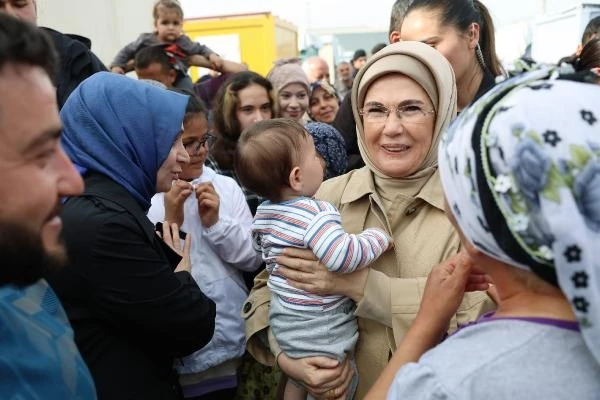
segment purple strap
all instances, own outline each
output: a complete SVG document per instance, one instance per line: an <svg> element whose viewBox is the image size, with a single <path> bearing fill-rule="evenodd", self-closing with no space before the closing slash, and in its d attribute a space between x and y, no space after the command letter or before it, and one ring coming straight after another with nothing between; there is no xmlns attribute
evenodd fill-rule
<svg viewBox="0 0 600 400"><path fill-rule="evenodd" d="M563 329L579 332L580 330L579 326L577 321L569 321L551 318L537 317L494 317L494 312L490 312L481 316L478 320L470 322L461 326L459 329L460 330L469 326L475 325L487 322L490 322L502 320L515 320L528 322L545 325L552 326Z"/></svg>

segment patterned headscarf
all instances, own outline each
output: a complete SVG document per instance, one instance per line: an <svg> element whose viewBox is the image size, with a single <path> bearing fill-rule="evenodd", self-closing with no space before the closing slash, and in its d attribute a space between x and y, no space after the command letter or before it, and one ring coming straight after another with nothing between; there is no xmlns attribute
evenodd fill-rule
<svg viewBox="0 0 600 400"><path fill-rule="evenodd" d="M323 89L323 90L331 95L336 97L338 99L338 103L340 103L340 97L336 90L335 89L330 83L325 80L318 80L320 81L315 81L311 83L310 84L310 94L311 98L315 90L319 89Z"/></svg>
<svg viewBox="0 0 600 400"><path fill-rule="evenodd" d="M326 179L341 175L346 172L347 164L347 157L346 153L345 142L342 136L338 130L329 124L318 122L310 122L305 125L305 128L313 138L317 152L321 155L326 162Z"/></svg>
<svg viewBox="0 0 600 400"><path fill-rule="evenodd" d="M559 286L569 300L576 315L586 344L600 363L600 260L597 250L600 246L600 89L598 85L555 79L558 75L554 69L542 69L508 80L497 86L461 114L442 138L438 158L443 187L451 210L463 233L474 246L490 256L506 263L532 272L549 282Z"/></svg>

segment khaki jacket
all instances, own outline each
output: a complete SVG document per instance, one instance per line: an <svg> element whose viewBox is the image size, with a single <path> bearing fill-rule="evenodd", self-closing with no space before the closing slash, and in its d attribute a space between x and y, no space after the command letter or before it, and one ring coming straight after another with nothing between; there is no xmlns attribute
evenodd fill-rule
<svg viewBox="0 0 600 400"><path fill-rule="evenodd" d="M338 207L342 216L342 224L347 232L357 233L369 227L378 227L388 232L394 239L395 250L387 252L370 265L363 298L357 305L356 313L359 325L359 337L356 353L359 375L359 383L356 399L362 399L383 370L392 353L414 319L420 304L427 275L434 266L459 251L460 244L458 235L444 213L443 206L443 194L438 172L433 175L416 196L402 196L395 204L405 216L392 234L388 219L383 211L381 199L375 191L372 173L368 168L364 167L323 183L316 197L330 202ZM265 270L255 280L255 284L243 308L242 314L246 321L247 350L261 363L272 365L276 361L266 345L266 335L256 335L268 328L268 308L270 293L266 285L267 275ZM494 304L485 293L468 293L465 297L449 328L449 332L455 331L457 324L463 324L494 308Z"/></svg>

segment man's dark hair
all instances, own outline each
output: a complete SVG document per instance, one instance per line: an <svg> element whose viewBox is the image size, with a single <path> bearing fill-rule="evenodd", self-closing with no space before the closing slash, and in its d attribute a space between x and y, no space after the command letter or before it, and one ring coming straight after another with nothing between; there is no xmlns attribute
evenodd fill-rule
<svg viewBox="0 0 600 400"><path fill-rule="evenodd" d="M23 64L33 66L38 66L45 70L51 80L55 82L57 62L57 56L52 42L48 36L34 25L23 21L0 11L0 71L8 64Z"/></svg>
<svg viewBox="0 0 600 400"><path fill-rule="evenodd" d="M412 0L396 0L392 6L388 36L389 37L393 31L400 32L402 23L405 15L410 4Z"/></svg>
<svg viewBox="0 0 600 400"><path fill-rule="evenodd" d="M169 56L166 54L164 46L160 45L157 45L144 48L137 52L135 56L135 68L145 68L149 67L152 63L157 63L161 65L164 71L168 71L174 69L174 65L169 61Z"/></svg>
<svg viewBox="0 0 600 400"><path fill-rule="evenodd" d="M595 38L600 38L600 16L596 16L589 21L586 26L582 35L581 41L581 45L584 46L591 40Z"/></svg>
<svg viewBox="0 0 600 400"><path fill-rule="evenodd" d="M378 43L372 47L371 51L371 55L373 55L375 54L387 46L387 44L385 43Z"/></svg>

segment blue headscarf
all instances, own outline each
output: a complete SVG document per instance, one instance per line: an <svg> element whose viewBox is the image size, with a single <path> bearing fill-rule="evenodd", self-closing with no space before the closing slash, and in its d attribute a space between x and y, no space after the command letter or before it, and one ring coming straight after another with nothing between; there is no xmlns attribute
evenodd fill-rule
<svg viewBox="0 0 600 400"><path fill-rule="evenodd" d="M156 179L158 170L167 157L178 134L182 129L182 125L188 100L187 96L159 88L121 75L105 72L99 72L87 79L71 94L60 113L63 125L62 145L67 154L80 171L94 171L104 174L127 189L145 210L150 207L150 199L156 192Z"/></svg>

